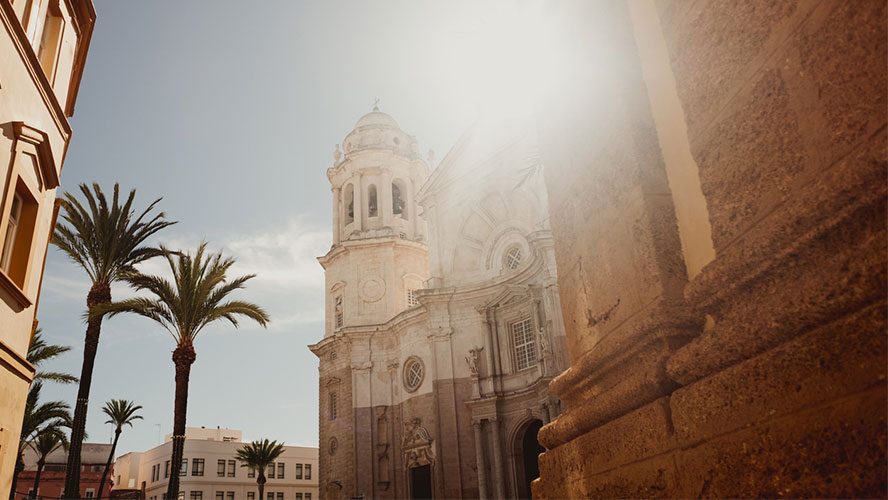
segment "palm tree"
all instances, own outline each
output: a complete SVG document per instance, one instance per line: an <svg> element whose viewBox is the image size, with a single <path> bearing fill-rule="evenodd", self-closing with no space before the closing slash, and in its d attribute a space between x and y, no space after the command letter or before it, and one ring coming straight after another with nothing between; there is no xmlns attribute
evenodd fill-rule
<svg viewBox="0 0 888 500"><path fill-rule="evenodd" d="M71 346L64 346L48 344L42 337L42 330L38 328L35 332L30 346L27 353L27 360L36 367L46 361L71 350ZM75 376L68 374L41 370L37 370L33 380L45 380L68 384L77 382L78 380Z"/></svg>
<svg viewBox="0 0 888 500"><path fill-rule="evenodd" d="M179 475L184 447L188 389L191 366L197 358L193 344L199 332L207 325L221 319L227 320L237 327L237 316L242 315L257 322L264 328L269 320L267 313L258 305L241 301L222 301L233 291L244 288L244 284L256 275L250 274L228 281L225 274L234 263L233 258L223 258L221 253L205 255L206 243L201 243L193 257L190 253L172 252L161 246L174 278L172 283L163 277L136 273L127 274L124 278L136 291L149 291L154 297L138 297L114 303L108 303L91 308L90 319L106 314L112 316L126 312L133 313L152 319L164 327L172 336L177 344L172 356L175 367L175 394L173 440L171 463L172 468L166 498L178 498Z"/></svg>
<svg viewBox="0 0 888 500"><path fill-rule="evenodd" d="M241 466L250 468L258 471L257 481L259 493L259 499L264 498L264 486L266 482L265 473L266 467L277 459L284 452L284 444L279 442L266 440L260 441L254 441L250 444L246 444L241 448L236 451L236 459L242 462Z"/></svg>
<svg viewBox="0 0 888 500"><path fill-rule="evenodd" d="M99 185L94 183L91 190L86 184L81 184L79 188L85 200L85 206L71 193L65 193L62 200L63 213L62 220L55 229L52 242L72 260L85 270L91 281L91 287L87 296L87 308L111 302L111 284L121 279L122 275L133 271L135 265L161 254L160 249L144 246L146 240L160 230L176 222L163 221L163 212L148 216L161 199L154 200L137 218L132 207L135 193L132 189L123 205L119 205L119 184L114 184L112 201L110 205ZM84 355L76 404L66 473L64 498L80 498L79 477L81 448L86 425L87 407L92 375L101 328L102 316L89 318L85 338Z"/></svg>
<svg viewBox="0 0 888 500"><path fill-rule="evenodd" d="M115 435L112 446L100 483L96 499L100 500L102 495L103 489L123 426L126 425L133 426L133 421L143 418L135 413L143 407L136 405L132 402L127 400L117 400L113 399L107 402L102 410L110 419L104 423L109 423L115 426Z"/></svg>
<svg viewBox="0 0 888 500"><path fill-rule="evenodd" d="M32 383L27 396L25 410L16 459L10 495L10 499L14 499L17 480L19 474L24 468L23 451L29 442L38 440L43 434L59 432L60 427L70 426L71 420L69 412L69 407L66 403L59 401L40 403L39 401L43 383L40 380Z"/></svg>
<svg viewBox="0 0 888 500"><path fill-rule="evenodd" d="M40 434L36 440L29 443L29 446L36 452L38 457L37 466L34 483L30 497L34 499L36 498L42 472L45 465L47 456L60 448L68 448L68 440L60 425L57 425Z"/></svg>

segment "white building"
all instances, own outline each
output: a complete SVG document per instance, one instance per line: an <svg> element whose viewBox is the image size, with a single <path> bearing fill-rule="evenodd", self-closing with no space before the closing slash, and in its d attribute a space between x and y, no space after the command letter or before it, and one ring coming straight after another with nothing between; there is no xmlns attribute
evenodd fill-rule
<svg viewBox="0 0 888 500"><path fill-rule="evenodd" d="M241 430L223 429L212 429L187 427L184 448L184 456L181 471L179 500L257 500L256 473L235 460L236 450L244 446ZM318 449L309 447L285 446L283 455L266 470L265 500L318 500ZM144 489L144 498L151 500L161 500L166 492L169 475L172 449L171 435L167 435L163 444L144 452L130 452L118 458L114 466L114 490L130 489Z"/></svg>

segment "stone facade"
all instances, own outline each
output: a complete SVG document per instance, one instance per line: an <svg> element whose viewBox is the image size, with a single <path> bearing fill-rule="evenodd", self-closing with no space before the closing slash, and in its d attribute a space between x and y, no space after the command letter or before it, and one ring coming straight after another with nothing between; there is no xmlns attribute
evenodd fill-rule
<svg viewBox="0 0 888 500"><path fill-rule="evenodd" d="M560 402L548 394L548 382L568 365L555 273L555 263L542 179L526 161L535 150L535 130L527 122L478 123L468 130L432 173L417 153L416 139L403 133L391 117L376 110L361 118L334 155L334 166L327 171L333 188L334 240L331 250L319 259L326 272L327 322L325 338L310 348L319 358L320 493L323 498L530 498L529 481L537 476L537 429L560 412Z"/></svg>
<svg viewBox="0 0 888 500"><path fill-rule="evenodd" d="M535 498L886 497L886 108L886 2L744 2L640 0L629 2L578 2L565 6L564 31L582 62L539 112L541 148L571 367L550 384L552 393L566 402L568 411L541 430L541 478L533 484Z"/></svg>
<svg viewBox="0 0 888 500"><path fill-rule="evenodd" d="M95 12L91 0L70 0L18 1L0 0L0 117L0 403L0 498L8 498L16 459L26 398L35 370L25 358L36 326L36 313L43 273L43 265L57 214L56 191L59 185L62 165L72 132L68 119L72 115L95 19Z"/></svg>

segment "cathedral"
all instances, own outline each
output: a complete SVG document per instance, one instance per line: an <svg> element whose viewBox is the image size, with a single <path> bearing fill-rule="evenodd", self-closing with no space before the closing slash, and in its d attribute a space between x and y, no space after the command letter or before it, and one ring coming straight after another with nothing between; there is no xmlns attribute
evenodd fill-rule
<svg viewBox="0 0 888 500"><path fill-rule="evenodd" d="M309 348L319 357L320 494L322 498L531 498L530 482L539 476L537 457L543 450L537 440L538 430L562 412L561 402L547 391L550 381L569 366L544 185L537 160L535 128L523 120L495 123L480 120L470 127L437 166L433 154L423 161L415 138L403 131L392 117L376 108L361 118L334 153L334 164L326 171L332 188L333 245L319 260L325 271L326 325L324 339Z"/></svg>

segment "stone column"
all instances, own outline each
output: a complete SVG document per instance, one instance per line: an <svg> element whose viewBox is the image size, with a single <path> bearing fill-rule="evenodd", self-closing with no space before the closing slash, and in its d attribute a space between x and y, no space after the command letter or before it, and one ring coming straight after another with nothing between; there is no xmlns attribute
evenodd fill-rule
<svg viewBox="0 0 888 500"><path fill-rule="evenodd" d="M363 189L362 174L360 173L355 174L354 200L353 204L354 208L354 227L356 232L362 231L362 222L364 210L363 205Z"/></svg>
<svg viewBox="0 0 888 500"><path fill-rule="evenodd" d="M478 479L479 497L480 500L485 500L488 498L486 470L483 447L483 435L480 421L473 421L473 428L474 432L477 470Z"/></svg>
<svg viewBox="0 0 888 500"><path fill-rule="evenodd" d="M332 188L333 196L333 245L339 245L341 236L342 225L341 208L341 188L339 187Z"/></svg>
<svg viewBox="0 0 888 500"><path fill-rule="evenodd" d="M392 219L393 215L392 204L392 177L391 170L387 168L382 168L380 185L378 192L378 209L382 216L383 226L392 227Z"/></svg>
<svg viewBox="0 0 888 500"><path fill-rule="evenodd" d="M489 421L491 422L494 445L492 450L494 461L495 484L496 498L501 499L505 498L504 485L504 477L502 459L502 444L500 435L499 424L500 419L495 417Z"/></svg>

